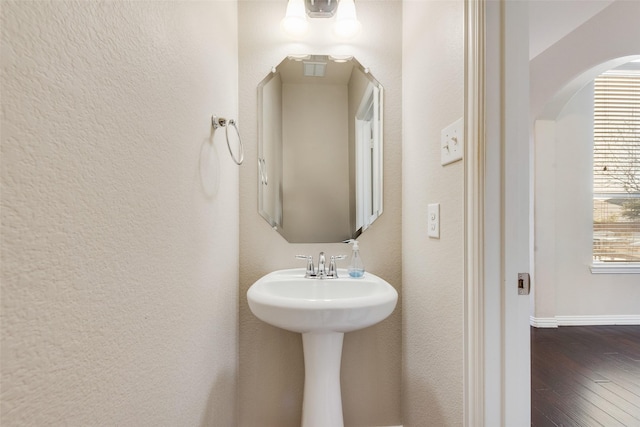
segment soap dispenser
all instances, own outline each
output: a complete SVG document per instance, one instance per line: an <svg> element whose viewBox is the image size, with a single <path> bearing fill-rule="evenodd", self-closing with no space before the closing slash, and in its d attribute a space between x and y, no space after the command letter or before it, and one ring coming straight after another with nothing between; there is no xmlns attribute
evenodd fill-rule
<svg viewBox="0 0 640 427"><path fill-rule="evenodd" d="M348 267L348 272L350 277L357 278L361 278L364 274L365 271L364 264L360 255L358 244L357 240L353 239L347 241L353 245L350 263Z"/></svg>

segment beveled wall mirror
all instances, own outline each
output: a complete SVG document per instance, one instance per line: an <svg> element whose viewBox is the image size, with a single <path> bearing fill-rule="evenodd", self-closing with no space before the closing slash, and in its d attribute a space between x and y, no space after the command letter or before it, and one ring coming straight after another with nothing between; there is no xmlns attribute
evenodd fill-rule
<svg viewBox="0 0 640 427"><path fill-rule="evenodd" d="M338 58L326 55L300 55L286 57L258 86L258 208L261 216L290 243L331 243L357 237L382 214L383 202L383 137L383 87L355 58Z"/></svg>

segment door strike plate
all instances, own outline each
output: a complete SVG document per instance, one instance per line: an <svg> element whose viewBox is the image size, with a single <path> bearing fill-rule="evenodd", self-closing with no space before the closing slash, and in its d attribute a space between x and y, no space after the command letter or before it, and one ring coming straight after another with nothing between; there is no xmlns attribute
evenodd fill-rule
<svg viewBox="0 0 640 427"><path fill-rule="evenodd" d="M530 277L529 273L518 273L518 295L529 295L530 293Z"/></svg>

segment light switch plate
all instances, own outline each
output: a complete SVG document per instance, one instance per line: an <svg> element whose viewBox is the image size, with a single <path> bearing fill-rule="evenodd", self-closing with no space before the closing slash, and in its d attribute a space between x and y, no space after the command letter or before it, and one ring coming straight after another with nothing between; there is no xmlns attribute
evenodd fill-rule
<svg viewBox="0 0 640 427"><path fill-rule="evenodd" d="M428 236L434 238L440 238L440 207L439 203L428 204Z"/></svg>
<svg viewBox="0 0 640 427"><path fill-rule="evenodd" d="M445 128L441 132L441 163L443 166L462 159L463 158L464 148L463 118L461 118L456 121Z"/></svg>

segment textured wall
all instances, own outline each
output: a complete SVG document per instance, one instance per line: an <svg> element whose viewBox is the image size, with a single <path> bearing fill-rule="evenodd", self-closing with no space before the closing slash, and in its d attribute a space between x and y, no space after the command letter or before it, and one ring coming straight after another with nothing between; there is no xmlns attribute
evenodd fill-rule
<svg viewBox="0 0 640 427"><path fill-rule="evenodd" d="M333 54L352 54L385 86L384 133L384 213L360 238L362 255L368 270L383 277L399 290L401 285L401 89L401 31L402 1L357 1L358 16L363 25L363 32L349 44L334 40L331 33L331 20L315 19L307 38L301 41L291 41L280 32L279 23L284 15L286 3L281 1L240 1L239 5L240 87L240 116L246 132L247 167L241 170L240 223L240 366L239 377L240 427L277 427L300 426L304 374L301 336L265 324L252 315L246 303L246 291L253 282L269 271L302 265L293 256L300 253L317 255L322 249L329 254L349 253L349 248L342 244L289 244L257 214L257 199L256 86L286 55L296 53ZM346 334L342 362L342 386L345 422L347 426L400 425L401 333L401 308L399 304L392 316L374 327Z"/></svg>
<svg viewBox="0 0 640 427"><path fill-rule="evenodd" d="M458 426L463 424L463 250L464 246L463 187L463 162L458 162L443 167L440 163L440 130L463 115L464 86L463 23L463 1L417 1L403 2L403 217L403 423L405 427ZM427 204L440 202L440 240L427 237Z"/></svg>
<svg viewBox="0 0 640 427"><path fill-rule="evenodd" d="M221 133L211 137L210 114L237 116L237 7L235 2L2 2L2 191L1 200L2 240L2 425L230 426L235 424L238 269L238 169L230 160Z"/></svg>

